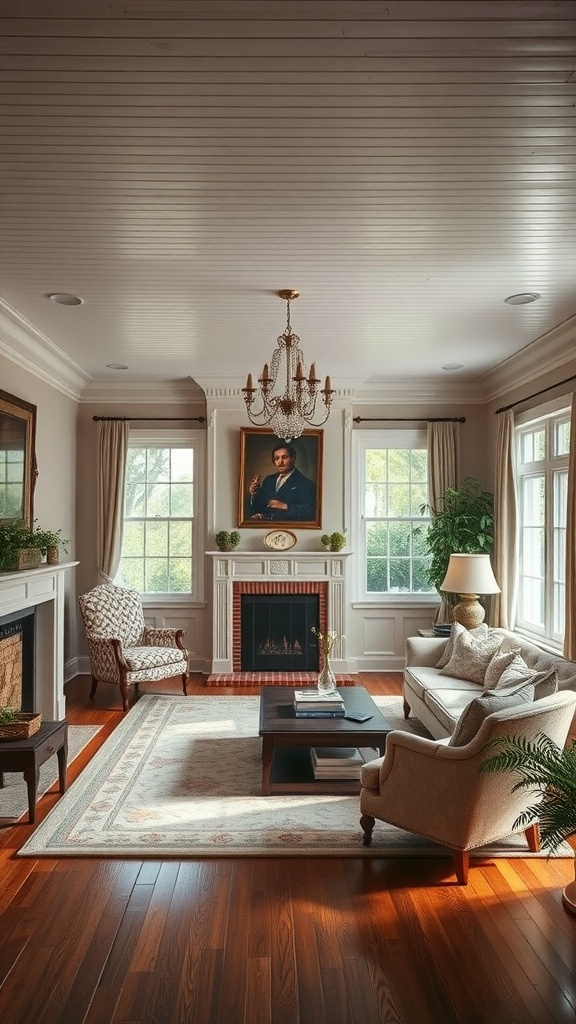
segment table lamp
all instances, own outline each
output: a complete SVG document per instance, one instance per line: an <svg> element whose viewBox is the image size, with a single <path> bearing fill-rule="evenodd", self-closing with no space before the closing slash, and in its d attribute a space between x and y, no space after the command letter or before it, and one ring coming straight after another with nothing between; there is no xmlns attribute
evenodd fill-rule
<svg viewBox="0 0 576 1024"><path fill-rule="evenodd" d="M458 594L461 600L453 609L454 619L469 630L477 627L484 621L485 611L477 598L482 594L500 593L500 589L492 571L489 554L472 554L458 553L451 554L445 578L440 587L441 591Z"/></svg>

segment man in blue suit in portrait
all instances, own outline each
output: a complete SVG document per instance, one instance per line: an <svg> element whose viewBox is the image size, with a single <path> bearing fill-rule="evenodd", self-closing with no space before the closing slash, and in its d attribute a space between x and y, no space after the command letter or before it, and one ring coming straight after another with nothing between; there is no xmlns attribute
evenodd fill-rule
<svg viewBox="0 0 576 1024"><path fill-rule="evenodd" d="M260 474L256 474L251 480L248 490L248 518L253 520L276 521L314 521L316 514L316 488L314 483L296 468L296 450L292 445L281 442L272 449L271 457L277 472L266 476L263 481Z"/></svg>

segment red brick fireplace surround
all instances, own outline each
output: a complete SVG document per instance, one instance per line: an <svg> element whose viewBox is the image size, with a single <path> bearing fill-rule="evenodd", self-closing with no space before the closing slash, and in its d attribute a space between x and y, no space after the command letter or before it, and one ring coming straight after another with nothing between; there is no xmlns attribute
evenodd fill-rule
<svg viewBox="0 0 576 1024"><path fill-rule="evenodd" d="M232 643L233 673L211 674L206 681L208 686L241 686L260 685L297 686L316 685L317 673L309 672L241 672L241 597L245 594L276 595L319 595L319 616L320 632L326 632L327 624L328 583L323 581L295 581L283 582L266 580L268 581L254 581L234 582L232 586L232 614L233 630ZM355 685L352 677L346 674L336 674L338 685L344 686Z"/></svg>

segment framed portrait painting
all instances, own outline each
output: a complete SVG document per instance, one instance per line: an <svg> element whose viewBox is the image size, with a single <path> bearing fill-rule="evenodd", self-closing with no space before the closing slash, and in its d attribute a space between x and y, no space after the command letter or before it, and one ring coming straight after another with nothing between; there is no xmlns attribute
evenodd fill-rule
<svg viewBox="0 0 576 1024"><path fill-rule="evenodd" d="M264 428L240 428L239 527L270 527L270 523L307 529L321 528L323 431L311 429L306 431L298 438L288 443Z"/></svg>

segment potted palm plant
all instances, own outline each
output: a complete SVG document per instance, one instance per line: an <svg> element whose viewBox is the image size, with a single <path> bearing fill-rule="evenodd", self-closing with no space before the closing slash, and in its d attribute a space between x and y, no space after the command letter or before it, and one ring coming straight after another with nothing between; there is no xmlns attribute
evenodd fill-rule
<svg viewBox="0 0 576 1024"><path fill-rule="evenodd" d="M496 747L495 751L480 764L479 771L483 773L512 772L519 776L512 791L522 788L533 788L538 797L533 804L520 815L514 824L514 828L525 828L537 819L539 826L541 847L552 852L563 842L576 834L576 740L564 747L560 747L542 733L535 741L529 741L522 737L496 737L487 744L487 748ZM564 907L576 915L576 879L567 885L562 894Z"/></svg>

